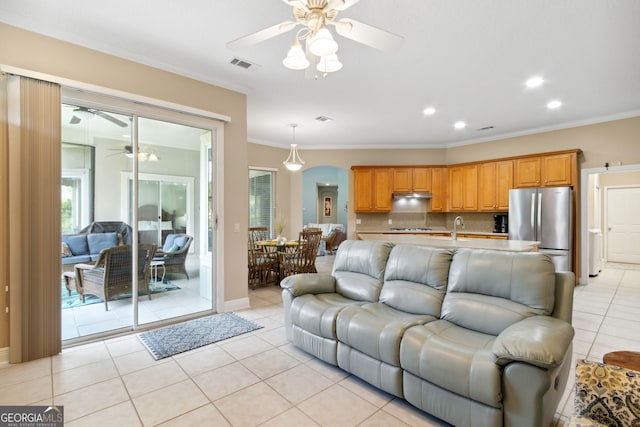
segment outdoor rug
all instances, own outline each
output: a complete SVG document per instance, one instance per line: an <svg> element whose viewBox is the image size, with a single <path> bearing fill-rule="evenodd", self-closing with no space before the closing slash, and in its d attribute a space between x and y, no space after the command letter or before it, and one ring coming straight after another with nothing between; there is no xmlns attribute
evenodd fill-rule
<svg viewBox="0 0 640 427"><path fill-rule="evenodd" d="M103 303L104 301L96 296L88 294L85 295L85 302L83 303L81 298L77 292L73 288L70 296L65 286L63 280L61 287L62 294L61 297L61 303L62 309L85 306L98 303ZM149 284L152 296L154 294L181 289L180 287L170 282L165 283L159 282ZM131 298L131 294L126 294L124 295L119 295L111 300L117 300ZM139 296L144 296L145 298L147 294L145 290L144 292L139 292Z"/></svg>
<svg viewBox="0 0 640 427"><path fill-rule="evenodd" d="M156 360L168 357L226 339L262 328L263 327L232 313L223 313L196 319L141 333L137 336Z"/></svg>

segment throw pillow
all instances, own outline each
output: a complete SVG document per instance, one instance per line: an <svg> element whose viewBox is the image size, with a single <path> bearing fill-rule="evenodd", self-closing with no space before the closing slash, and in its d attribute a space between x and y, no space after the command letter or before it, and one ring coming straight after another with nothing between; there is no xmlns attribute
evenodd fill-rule
<svg viewBox="0 0 640 427"><path fill-rule="evenodd" d="M177 244L175 242L171 248L170 248L169 252L175 252L179 250L180 248L181 247Z"/></svg>
<svg viewBox="0 0 640 427"><path fill-rule="evenodd" d="M61 247L61 254L62 258L70 257L73 255L69 246L66 242L62 242Z"/></svg>
<svg viewBox="0 0 640 427"><path fill-rule="evenodd" d="M625 426L640 425L640 372L601 363L582 360L578 360L576 364L576 385L574 407L576 414L588 417L602 424L612 426Z"/></svg>

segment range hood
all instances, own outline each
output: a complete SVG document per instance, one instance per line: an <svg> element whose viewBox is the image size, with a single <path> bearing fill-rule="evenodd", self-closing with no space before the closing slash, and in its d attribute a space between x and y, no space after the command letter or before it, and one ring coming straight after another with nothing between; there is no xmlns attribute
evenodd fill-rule
<svg viewBox="0 0 640 427"><path fill-rule="evenodd" d="M393 192L393 198L397 199L402 198L427 199L428 199L432 198L432 194L427 192Z"/></svg>

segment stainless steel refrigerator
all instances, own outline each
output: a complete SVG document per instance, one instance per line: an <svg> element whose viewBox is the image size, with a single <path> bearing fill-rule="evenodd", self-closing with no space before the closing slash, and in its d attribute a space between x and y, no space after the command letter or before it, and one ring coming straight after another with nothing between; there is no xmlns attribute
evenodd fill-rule
<svg viewBox="0 0 640 427"><path fill-rule="evenodd" d="M509 215L508 228L510 240L517 240L540 241L539 251L550 255L557 271L572 271L573 222L573 200L571 187L549 187L543 188L511 189L509 193Z"/></svg>

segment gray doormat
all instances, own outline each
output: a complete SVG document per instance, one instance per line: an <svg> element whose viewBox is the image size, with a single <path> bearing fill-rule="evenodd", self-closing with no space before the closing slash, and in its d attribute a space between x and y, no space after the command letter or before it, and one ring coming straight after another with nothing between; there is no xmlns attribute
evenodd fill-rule
<svg viewBox="0 0 640 427"><path fill-rule="evenodd" d="M139 339L145 346L156 360L168 357L203 346L262 328L263 327L232 313L221 313L145 332L138 335Z"/></svg>

